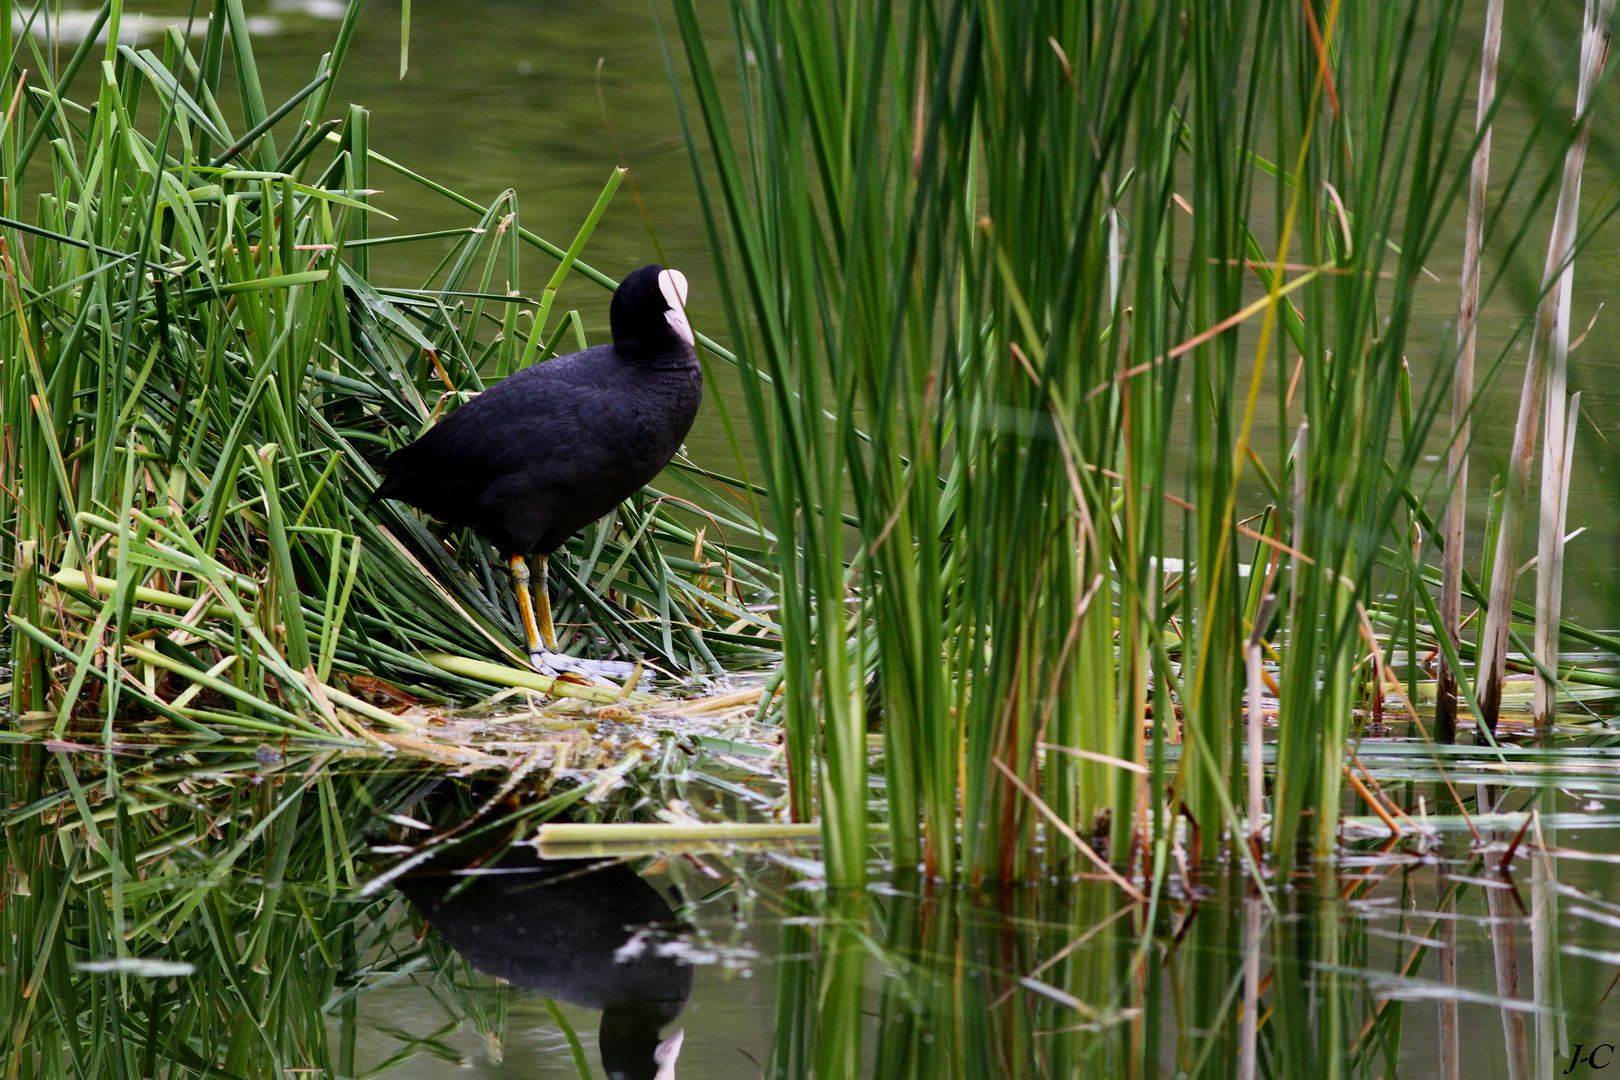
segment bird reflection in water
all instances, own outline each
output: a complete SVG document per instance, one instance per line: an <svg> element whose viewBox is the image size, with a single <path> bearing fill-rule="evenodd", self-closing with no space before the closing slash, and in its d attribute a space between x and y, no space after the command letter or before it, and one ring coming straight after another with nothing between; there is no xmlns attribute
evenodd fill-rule
<svg viewBox="0 0 1620 1080"><path fill-rule="evenodd" d="M480 867L471 881L448 866L434 866L401 880L398 886L447 943L479 971L570 1004L603 1011L598 1037L603 1066L610 1080L673 1080L684 1031L660 1039L660 1034L681 1012L691 993L692 968L657 945L681 926L659 891L624 864L580 860L541 860L531 848L515 846L491 867Z"/></svg>

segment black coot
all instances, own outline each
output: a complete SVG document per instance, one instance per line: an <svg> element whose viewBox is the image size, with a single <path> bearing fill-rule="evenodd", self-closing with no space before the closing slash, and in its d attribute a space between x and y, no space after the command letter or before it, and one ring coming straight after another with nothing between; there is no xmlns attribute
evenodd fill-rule
<svg viewBox="0 0 1620 1080"><path fill-rule="evenodd" d="M387 477L372 496L405 501L446 522L477 528L507 558L521 610L531 663L551 675L569 669L601 674L627 674L632 666L579 660L558 654L546 586L547 557L579 529L605 515L653 479L668 464L689 431L701 402L702 378L685 309L687 282L681 272L650 264L627 276L613 295L610 312L613 343L562 356L515 373L445 417L420 438L390 455L381 466ZM526 555L538 555L535 590L540 616L535 620Z"/></svg>
<svg viewBox="0 0 1620 1080"><path fill-rule="evenodd" d="M668 903L654 887L622 864L601 865L589 860L540 860L532 848L514 846L496 864L492 873L476 876L470 883L441 864L428 872L403 878L397 885L445 940L478 970L571 1004L602 1010L599 1041L603 1065L610 1080L673 1080L683 1032L661 1039L660 1032L680 1014L691 993L692 968L658 947L679 926Z"/></svg>

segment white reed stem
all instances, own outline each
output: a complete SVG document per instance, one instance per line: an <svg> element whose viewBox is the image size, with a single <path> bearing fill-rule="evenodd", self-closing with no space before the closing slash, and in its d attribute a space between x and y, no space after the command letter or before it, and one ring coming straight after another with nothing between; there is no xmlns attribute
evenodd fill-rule
<svg viewBox="0 0 1620 1080"><path fill-rule="evenodd" d="M1476 115L1479 142L1471 166L1469 207L1466 218L1452 412L1452 439L1449 457L1450 500L1444 528L1442 582L1439 610L1442 624L1455 646L1460 645L1461 591L1467 515L1468 456L1471 433L1470 410L1473 398L1476 330L1484 211L1488 187L1491 129L1486 121L1495 98L1504 0L1490 0L1487 5ZM1442 657L1437 688L1437 725L1445 742L1454 739L1457 705L1456 682L1462 673L1453 672Z"/></svg>
<svg viewBox="0 0 1620 1080"><path fill-rule="evenodd" d="M1590 128L1589 101L1608 54L1608 32L1616 0L1587 0L1576 108L1578 131L1567 152L1543 278L1544 293L1537 315L1515 428L1485 626L1482 631L1478 672L1479 699L1486 724L1494 729L1500 701L1524 510L1544 395L1549 379L1555 379L1558 429L1547 434L1553 456L1560 456L1566 440L1563 422L1569 288L1572 283L1572 257L1577 228L1581 174ZM1545 623L1556 636L1556 613L1549 622L1541 583L1562 567L1556 554L1550 568L1546 558L1538 558L1537 636L1540 640ZM1558 529L1558 514L1548 514L1544 504L1542 530ZM1551 647L1556 662L1556 640ZM1563 481L1553 491L1555 499Z"/></svg>

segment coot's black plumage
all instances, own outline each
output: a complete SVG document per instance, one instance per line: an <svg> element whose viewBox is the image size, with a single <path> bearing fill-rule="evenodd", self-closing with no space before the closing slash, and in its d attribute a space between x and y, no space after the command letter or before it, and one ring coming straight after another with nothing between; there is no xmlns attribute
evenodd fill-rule
<svg viewBox="0 0 1620 1080"><path fill-rule="evenodd" d="M685 315L686 279L678 272L650 264L625 277L613 296L610 312L613 343L566 355L519 371L448 415L420 438L390 455L381 466L387 477L372 497L403 500L444 521L477 529L508 558L524 617L529 652L538 666L551 671L592 667L557 655L545 593L544 560L578 530L606 514L653 479L669 463L690 429L703 396L701 370L693 349L694 336ZM539 626L530 613L526 555L540 555Z"/></svg>
<svg viewBox="0 0 1620 1080"><path fill-rule="evenodd" d="M679 1016L692 991L692 969L669 950L659 948L680 926L660 892L624 865L578 860L540 861L531 847L512 846L488 873L468 880L440 861L398 881L398 886L447 942L478 970L575 1005L602 1010L599 1043L604 1067L611 1080L672 1080L682 1034L660 1039L661 1030Z"/></svg>

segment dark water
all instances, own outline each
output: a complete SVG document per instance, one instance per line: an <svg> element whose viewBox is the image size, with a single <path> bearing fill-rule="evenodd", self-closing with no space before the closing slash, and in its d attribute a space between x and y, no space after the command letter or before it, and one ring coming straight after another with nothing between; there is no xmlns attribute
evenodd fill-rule
<svg viewBox="0 0 1620 1080"><path fill-rule="evenodd" d="M530 848L514 847L497 860L477 866L469 878L460 858L444 859L400 880L399 887L423 919L475 969L518 987L600 1014L596 1049L609 1076L648 1080L677 1061L685 1039L674 1025L691 998L693 971L690 926L676 916L669 899L653 884L619 861L543 860Z"/></svg>

